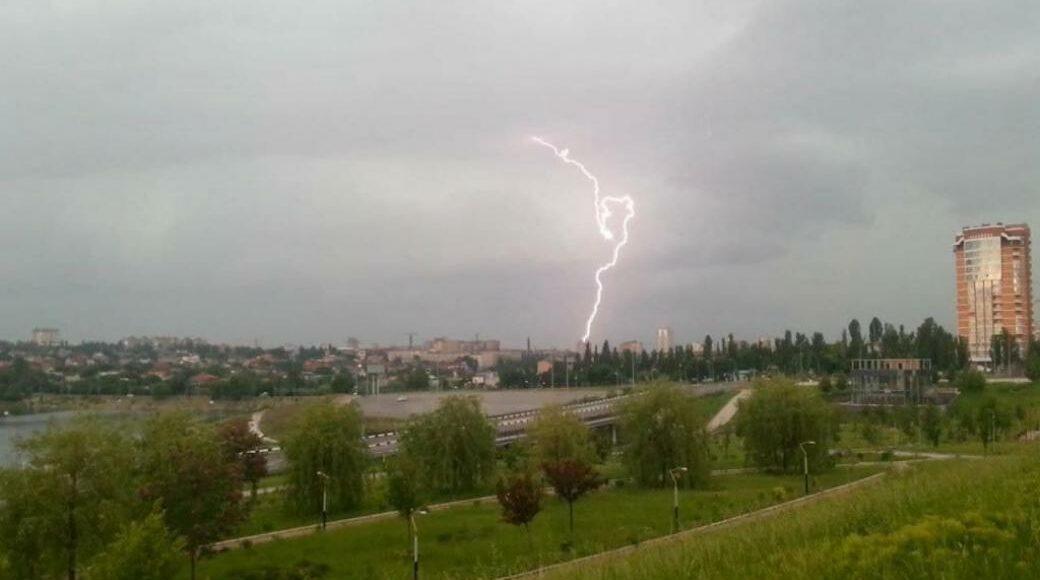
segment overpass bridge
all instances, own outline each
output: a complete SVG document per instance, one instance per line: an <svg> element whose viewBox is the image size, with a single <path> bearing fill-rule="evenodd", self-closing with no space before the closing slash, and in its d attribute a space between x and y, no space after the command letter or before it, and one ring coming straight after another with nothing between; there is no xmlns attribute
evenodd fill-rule
<svg viewBox="0 0 1040 580"><path fill-rule="evenodd" d="M614 425L617 421L620 405L634 395L622 395L617 397L583 401L562 405L564 412L577 416L590 428L600 428ZM525 437L527 428L538 416L540 409L533 409L487 417L496 428L496 444L501 447L506 446ZM368 434L364 439L371 455L375 457L383 457L397 454L401 433L396 431ZM683 390L690 396L705 396L721 392L736 392L747 388L747 383L739 382L683 386ZM258 450L268 456L269 471L276 472L284 468L285 458L279 445Z"/></svg>

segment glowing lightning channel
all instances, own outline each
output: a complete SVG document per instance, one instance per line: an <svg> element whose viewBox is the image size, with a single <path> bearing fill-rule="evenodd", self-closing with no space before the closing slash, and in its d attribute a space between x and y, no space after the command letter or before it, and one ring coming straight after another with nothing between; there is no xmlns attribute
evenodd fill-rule
<svg viewBox="0 0 1040 580"><path fill-rule="evenodd" d="M552 150L557 157L567 164L578 168L581 172L593 185L595 217L600 234L607 241L614 241L616 236L608 224L608 220L613 214L609 206L613 204L623 205L626 213L621 223L621 238L614 244L611 260L597 269L595 275L595 280L597 288L595 301L590 315L587 320L582 341L587 343L590 337L592 325L597 315L602 298L603 290L602 275L617 264L621 249L628 243L629 238L628 223L635 216L634 201L630 196L617 197L611 196L601 196L598 179L586 169L585 165L569 157L569 149L559 149L554 145L538 137L532 137L533 141Z"/></svg>

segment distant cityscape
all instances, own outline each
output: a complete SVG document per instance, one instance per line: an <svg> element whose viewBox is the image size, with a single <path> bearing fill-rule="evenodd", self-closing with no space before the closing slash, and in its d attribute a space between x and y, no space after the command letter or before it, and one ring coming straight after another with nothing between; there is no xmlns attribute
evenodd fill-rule
<svg viewBox="0 0 1040 580"><path fill-rule="evenodd" d="M636 340L626 340L615 346L579 343L572 349L533 347L529 338L522 347L504 347L499 339L477 337L467 340L440 336L418 343L411 333L407 345L382 346L350 337L342 345L268 347L213 344L202 338L161 336L124 338L116 343L90 342L72 345L62 339L60 328L44 327L33 329L27 343L0 343L0 371L22 359L54 384L48 388L87 393L152 392L153 386L174 395L211 387L224 389L223 396L294 392L302 389L375 395L385 389L404 390L471 387L484 388L614 382L635 381L637 373L663 373L674 378L715 376L720 372L712 363L723 358L730 360L727 376L735 378L774 368L798 373L847 372L841 365L825 364L824 336L787 332L784 338L757 337L752 341L726 337L681 343L670 326L656 328L653 349ZM1030 228L1025 224L998 224L966 227L954 237L954 254L957 327L953 335L960 339L970 365L986 370L1002 368L1009 373L1040 333L1034 322ZM923 355L910 345L921 337L877 320L871 320L867 354ZM860 322L853 320L835 345L842 361L865 353L855 346ZM234 387L234 376L249 377L249 387ZM797 368L785 353L797 352ZM945 351L956 358L955 344Z"/></svg>

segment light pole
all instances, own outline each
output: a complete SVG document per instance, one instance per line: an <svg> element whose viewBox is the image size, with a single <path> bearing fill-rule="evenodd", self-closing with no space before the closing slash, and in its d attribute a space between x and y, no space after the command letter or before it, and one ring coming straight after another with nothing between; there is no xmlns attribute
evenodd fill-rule
<svg viewBox="0 0 1040 580"><path fill-rule="evenodd" d="M995 447L995 410L991 409L989 411L991 418L990 443L990 451L995 452L994 445Z"/></svg>
<svg viewBox="0 0 1040 580"><path fill-rule="evenodd" d="M804 477L804 491L807 496L810 492L809 471L808 456L804 445L816 445L815 441L810 440L800 443L799 446L803 455Z"/></svg>
<svg viewBox="0 0 1040 580"><path fill-rule="evenodd" d="M673 480L673 487L674 493L673 497L672 532L677 533L679 526L679 505L678 486L679 474L688 472L688 467L676 467L669 470L670 475Z"/></svg>
<svg viewBox="0 0 1040 580"><path fill-rule="evenodd" d="M316 471L317 476L321 478L322 484L322 499L321 522L321 529L325 531L327 524L327 483L329 479L328 475L321 471Z"/></svg>
<svg viewBox="0 0 1040 580"><path fill-rule="evenodd" d="M419 542L418 529L415 520L415 515L424 515L429 512L426 510L418 510L409 514L409 518L413 532L413 580L419 580Z"/></svg>

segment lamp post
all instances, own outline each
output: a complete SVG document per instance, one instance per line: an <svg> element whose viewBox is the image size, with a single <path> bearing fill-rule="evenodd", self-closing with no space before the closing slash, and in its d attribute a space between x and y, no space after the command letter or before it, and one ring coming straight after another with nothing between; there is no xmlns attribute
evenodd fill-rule
<svg viewBox="0 0 1040 580"><path fill-rule="evenodd" d="M419 580L419 542L418 529L415 520L415 515L424 515L429 512L426 510L418 510L409 514L409 518L413 533L413 580Z"/></svg>
<svg viewBox="0 0 1040 580"><path fill-rule="evenodd" d="M804 477L804 491L807 496L810 492L809 471L808 456L804 445L814 445L817 443L811 440L800 443L799 446L803 455Z"/></svg>
<svg viewBox="0 0 1040 580"><path fill-rule="evenodd" d="M991 417L990 442L990 451L995 452L994 445L995 447L995 410L990 408L989 412Z"/></svg>
<svg viewBox="0 0 1040 580"><path fill-rule="evenodd" d="M679 526L679 519L678 486L679 474L688 472L687 467L676 467L669 470L670 475L673 480L673 487L674 493L673 497L672 532L677 533Z"/></svg>
<svg viewBox="0 0 1040 580"><path fill-rule="evenodd" d="M321 522L321 529L325 531L327 524L327 483L329 479L328 475L321 471L317 471L316 474L321 478L322 484L322 499Z"/></svg>

